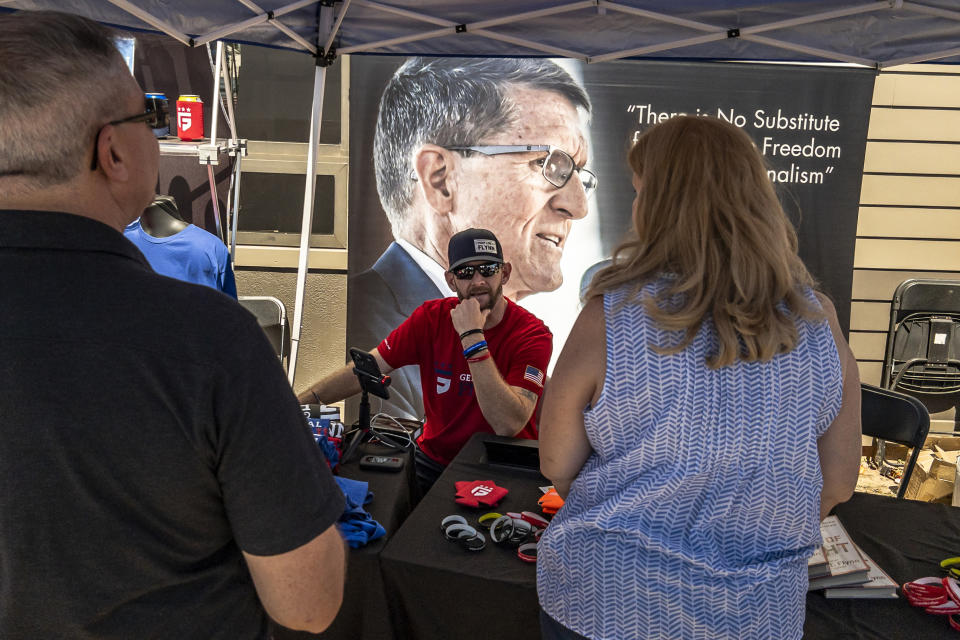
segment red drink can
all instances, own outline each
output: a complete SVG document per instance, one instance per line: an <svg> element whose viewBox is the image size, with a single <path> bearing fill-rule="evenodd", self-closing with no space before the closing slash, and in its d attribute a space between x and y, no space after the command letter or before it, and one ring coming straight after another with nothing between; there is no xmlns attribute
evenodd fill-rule
<svg viewBox="0 0 960 640"><path fill-rule="evenodd" d="M177 110L177 127L178 137L183 141L198 140L204 138L203 107L202 101L198 95L181 95L178 99L176 104Z"/></svg>

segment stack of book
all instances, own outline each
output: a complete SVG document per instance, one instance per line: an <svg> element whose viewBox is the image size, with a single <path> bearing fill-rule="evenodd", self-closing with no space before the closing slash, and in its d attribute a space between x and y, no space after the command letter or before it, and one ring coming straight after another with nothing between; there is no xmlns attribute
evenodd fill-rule
<svg viewBox="0 0 960 640"><path fill-rule="evenodd" d="M821 522L821 532L823 544L808 561L809 590L824 590L824 595L828 598L897 598L898 585L861 549L853 542L836 516L829 516Z"/></svg>

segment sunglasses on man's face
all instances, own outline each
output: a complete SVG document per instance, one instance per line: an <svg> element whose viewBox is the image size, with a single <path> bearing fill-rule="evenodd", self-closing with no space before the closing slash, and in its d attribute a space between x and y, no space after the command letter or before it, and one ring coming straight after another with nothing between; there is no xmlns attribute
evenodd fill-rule
<svg viewBox="0 0 960 640"><path fill-rule="evenodd" d="M498 273L501 267L500 263L491 262L478 265L466 265L455 268L451 271L457 280L469 280L473 278L475 273L479 272L482 277L487 278L491 277Z"/></svg>

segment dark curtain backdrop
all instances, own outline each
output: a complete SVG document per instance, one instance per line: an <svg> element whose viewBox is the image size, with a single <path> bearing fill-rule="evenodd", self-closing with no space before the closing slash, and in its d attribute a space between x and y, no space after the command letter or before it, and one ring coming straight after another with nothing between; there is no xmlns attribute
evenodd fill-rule
<svg viewBox="0 0 960 640"><path fill-rule="evenodd" d="M617 62L583 66L584 82L593 103L594 167L606 186L597 193L603 249L609 255L629 225L633 193L625 155L635 134L665 113L722 115L741 125L763 151L769 167L777 172L776 188L782 204L799 232L799 253L827 294L835 301L842 328L848 330L855 236L866 138L875 74L872 70L813 66L660 62ZM836 121L836 131L815 131L809 120L824 121ZM789 145L799 156L783 155L783 147L773 145Z"/></svg>

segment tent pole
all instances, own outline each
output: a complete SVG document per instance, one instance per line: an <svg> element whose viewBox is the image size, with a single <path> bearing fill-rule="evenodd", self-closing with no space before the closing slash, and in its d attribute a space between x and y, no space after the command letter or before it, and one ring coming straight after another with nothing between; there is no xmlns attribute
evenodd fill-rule
<svg viewBox="0 0 960 640"><path fill-rule="evenodd" d="M127 0L106 0L111 4L121 9L145 22L160 31L188 46L193 46L193 40L186 34L178 30L168 23L156 17L133 4Z"/></svg>
<svg viewBox="0 0 960 640"><path fill-rule="evenodd" d="M727 39L727 35L725 31L697 36L685 39L655 44L635 49L613 52L587 58L588 62L592 63L616 60L628 57L648 55L655 52L664 51Z"/></svg>
<svg viewBox="0 0 960 640"><path fill-rule="evenodd" d="M258 14L250 18L237 22L225 25L216 30L195 39L196 46L215 40L222 39L251 27L267 22L275 22L277 18L316 3L320 0L298 0L288 5L274 9L269 12L265 12L257 4L240 1L240 3Z"/></svg>
<svg viewBox="0 0 960 640"><path fill-rule="evenodd" d="M241 175L242 175L241 164L243 154L239 148L234 158L235 165L234 168L234 184L232 210L232 216L230 234L230 254L231 264L236 265L236 251L238 227L239 210Z"/></svg>
<svg viewBox="0 0 960 640"><path fill-rule="evenodd" d="M264 13L239 22L229 24L195 39L196 46L203 45L216 40L226 38L238 32L265 22L268 20L268 15Z"/></svg>
<svg viewBox="0 0 960 640"><path fill-rule="evenodd" d="M326 68L334 59L328 43L326 48L319 51L316 60L310 127L304 194L303 214L293 321L291 329L291 348L288 363L288 379L291 386L294 384L301 332L302 328L306 278L308 270L316 178L316 168L325 82ZM332 3L321 7L318 19L318 44L326 36L332 38L336 31ZM338 27L342 19L342 15L336 23Z"/></svg>
<svg viewBox="0 0 960 640"><path fill-rule="evenodd" d="M222 52L222 58L221 63L225 97L227 109L227 121L231 134L231 138L235 140L238 138L236 125L236 121L234 107L234 99L232 89L231 79L226 62L226 52L224 48Z"/></svg>
<svg viewBox="0 0 960 640"><path fill-rule="evenodd" d="M217 189L216 188L216 179L213 167L213 164L207 164L207 174L210 191L212 207L216 225L217 236L221 241L225 241L221 223Z"/></svg>
<svg viewBox="0 0 960 640"><path fill-rule="evenodd" d="M942 58L960 55L960 48L953 48L953 49L907 57L897 59L889 60L880 64L880 68L892 67L905 64L933 61Z"/></svg>
<svg viewBox="0 0 960 640"><path fill-rule="evenodd" d="M230 241L230 254L231 264L236 264L236 251L238 224L241 170L241 163L245 148L241 148L238 139L231 80L226 61L226 51L224 47L220 52L221 56L221 64L227 110L227 121L230 130L231 138L228 148L233 149L234 163L232 181L233 185L232 202L227 204L227 219Z"/></svg>
<svg viewBox="0 0 960 640"><path fill-rule="evenodd" d="M213 82L213 99L211 108L212 116L210 143L216 146L217 142L217 134L220 106L220 84L223 66L222 63L224 57L222 40L216 41L216 58Z"/></svg>
<svg viewBox="0 0 960 640"><path fill-rule="evenodd" d="M876 68L879 61L867 59L834 51L830 51L817 48L800 45L758 35L749 35L741 35L742 39L755 42L782 49L804 53L809 55L816 56L829 60L861 65L870 68Z"/></svg>
<svg viewBox="0 0 960 640"><path fill-rule="evenodd" d="M213 76L213 97L211 109L212 117L210 143L214 148L214 153L219 154L219 146L217 142L217 134L220 106L220 83L222 71L223 49L223 42L218 39L216 50L216 61ZM207 163L208 180L210 185L212 206L215 219L217 235L222 241L226 241L225 233L221 223L216 182L212 163ZM229 202L227 206L229 212Z"/></svg>
<svg viewBox="0 0 960 640"><path fill-rule="evenodd" d="M307 276L315 190L317 151L319 140L326 68L318 63L315 69L314 86L310 126L303 206L303 213L293 322L291 330L291 349L288 367L288 379L292 387L294 381L302 326L305 291L305 281Z"/></svg>
<svg viewBox="0 0 960 640"><path fill-rule="evenodd" d="M344 0L343 5L338 16L329 31L329 35L324 47L324 52L329 52L334 42L336 36L344 19L352 1L353 0Z"/></svg>

